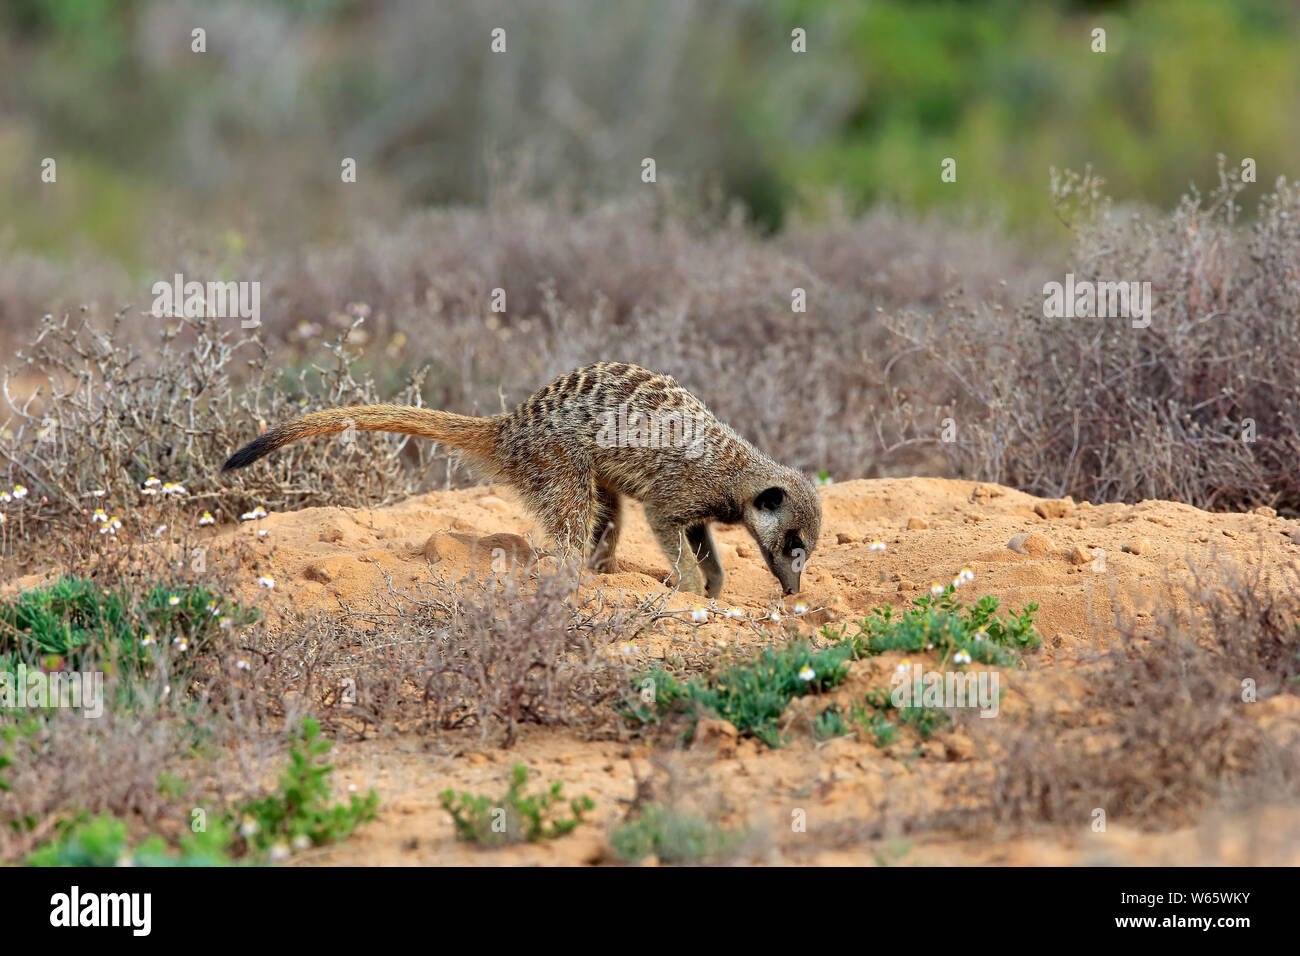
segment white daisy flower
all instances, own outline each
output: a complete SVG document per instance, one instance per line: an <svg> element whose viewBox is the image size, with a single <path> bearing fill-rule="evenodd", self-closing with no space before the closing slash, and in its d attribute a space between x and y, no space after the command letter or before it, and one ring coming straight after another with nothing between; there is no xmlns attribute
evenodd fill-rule
<svg viewBox="0 0 1300 956"><path fill-rule="evenodd" d="M707 609L701 606L696 606L691 613L691 620L696 623L701 623L707 621L709 613Z"/></svg>
<svg viewBox="0 0 1300 956"><path fill-rule="evenodd" d="M205 511L199 519L198 522L199 526L211 525L215 523L215 519L210 512Z"/></svg>
<svg viewBox="0 0 1300 956"><path fill-rule="evenodd" d="M809 682L816 678L816 673L810 666L806 666L799 671L798 676L802 681Z"/></svg>
<svg viewBox="0 0 1300 956"><path fill-rule="evenodd" d="M273 578L268 576L263 576L258 578L257 584L261 587L270 590L275 588L275 582Z"/></svg>
<svg viewBox="0 0 1300 956"><path fill-rule="evenodd" d="M869 550L873 552L882 552L888 549L886 545L883 541L877 539L872 541L869 546Z"/></svg>

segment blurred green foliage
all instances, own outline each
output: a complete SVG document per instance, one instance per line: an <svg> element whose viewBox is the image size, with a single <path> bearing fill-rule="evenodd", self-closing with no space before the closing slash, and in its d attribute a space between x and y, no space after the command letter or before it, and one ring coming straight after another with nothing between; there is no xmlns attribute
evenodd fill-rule
<svg viewBox="0 0 1300 956"><path fill-rule="evenodd" d="M422 203L480 202L517 177L529 191L592 194L637 190L640 159L655 156L662 182L695 196L742 200L759 226L777 229L794 209L815 215L835 195L857 208L885 200L916 209L946 206L1003 216L1016 226L1049 221L1047 169L1094 164L1116 198L1166 204L1213 175L1215 153L1257 160L1261 185L1296 172L1291 160L1300 146L1300 7L1268 0L1119 0L1115 2L975 0L706 0L661 5L642 0L555 0L523 5L496 0L371 4L353 0L244 0L218 8L188 0L8 0L0 14L0 240L50 253L90 245L130 261L137 241L168 216L222 229L264 223L296 239L344 228L352 209L338 174L341 156L357 157L367 215L381 215ZM39 163L46 155L59 158L59 189L39 183ZM510 37L504 57L489 52L490 31L500 24ZM191 52L191 30L207 29L207 53ZM790 51L794 28L807 30L807 53ZM946 157L956 160L956 183L939 178ZM1106 52L1092 51L1096 28L1106 30Z"/></svg>

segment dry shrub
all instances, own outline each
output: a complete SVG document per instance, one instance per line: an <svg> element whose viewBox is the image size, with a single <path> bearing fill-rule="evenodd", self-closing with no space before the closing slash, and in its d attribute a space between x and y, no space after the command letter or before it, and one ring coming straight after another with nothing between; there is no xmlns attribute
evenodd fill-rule
<svg viewBox="0 0 1300 956"><path fill-rule="evenodd" d="M264 659L257 685L270 702L309 699L326 728L364 735L377 731L410 730L426 734L461 728L477 728L484 737L499 732L508 746L520 724L564 725L599 734L614 725L615 713L607 704L618 699L628 680L628 670L615 646L656 625L665 595L632 607L620 607L598 589L581 592L572 572L533 566L510 573L454 582L439 579L383 594L386 610L320 615L291 622L252 650Z"/></svg>
<svg viewBox="0 0 1300 956"><path fill-rule="evenodd" d="M407 436L358 434L355 449L328 441L294 444L261 467L222 478L218 472L227 455L257 435L259 425L293 417L315 408L380 401L373 379L354 375L355 356L342 339L332 347L332 367L304 366L296 376L281 375L258 337L234 336L213 319L166 319L151 355L135 349L122 332L125 316L119 312L107 328L96 328L85 315L46 318L30 348L19 353L21 378L40 383L22 397L16 396L6 375L7 425L0 433L0 464L7 483L27 485L31 492L8 517L22 523L22 533L11 532L9 546L47 556L55 543L85 536L93 506L125 518L156 502L139 491L148 477L183 483L190 527L205 509L228 520L257 505L274 510L329 504L358 506L394 500L411 493L428 458L427 445L406 451ZM397 400L418 401L418 377Z"/></svg>
<svg viewBox="0 0 1300 956"><path fill-rule="evenodd" d="M1103 808L1110 821L1147 830L1188 823L1193 815L1217 804L1240 810L1300 798L1300 727L1269 726L1258 709L1275 696L1294 694L1300 666L1300 596L1293 571L1275 579L1257 568L1227 568L1214 575L1198 574L1184 586L1195 610L1185 616L1162 610L1152 627L1117 619L1111 644L1083 671L1089 690L1079 707L1056 699L1008 727L985 727L1000 755L986 813L1003 826L1028 827L1048 823L1087 824L1094 808ZM1245 679L1253 680L1258 702L1243 702ZM1086 715L1101 715L1100 726Z"/></svg>
<svg viewBox="0 0 1300 956"><path fill-rule="evenodd" d="M902 364L889 382L916 377L960 391L954 414L959 440L941 445L956 473L1052 496L1071 495L1093 501L1177 500L1212 510L1264 505L1300 513L1300 483L1294 465L1300 457L1300 285L1294 281L1300 257L1300 191L1282 179L1261 201L1252 226L1238 226L1236 197L1243 186L1220 162L1220 183L1207 198L1193 192L1170 215L1116 214L1100 196L1100 182L1092 175L1059 177L1053 192L1063 218L1080 216L1070 267L1077 281L1151 282L1153 311L1149 328L1133 328L1129 318L1045 318L1042 292L1036 290L1014 315L983 306L974 313L958 301L931 318L905 315L892 323L903 354L919 360ZM927 415L915 430L922 435L937 424ZM907 422L905 402L895 402L894 417Z"/></svg>

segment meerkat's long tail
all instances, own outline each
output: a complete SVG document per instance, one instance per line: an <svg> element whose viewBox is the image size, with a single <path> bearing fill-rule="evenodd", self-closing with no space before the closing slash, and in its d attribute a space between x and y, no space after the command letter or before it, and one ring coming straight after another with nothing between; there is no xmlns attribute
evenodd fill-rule
<svg viewBox="0 0 1300 956"><path fill-rule="evenodd" d="M234 453L223 465L222 472L244 467L282 446L314 435L343 432L349 429L400 433L429 438L485 459L490 458L500 427L498 418L477 418L421 407L378 404L317 411L296 420L275 426Z"/></svg>

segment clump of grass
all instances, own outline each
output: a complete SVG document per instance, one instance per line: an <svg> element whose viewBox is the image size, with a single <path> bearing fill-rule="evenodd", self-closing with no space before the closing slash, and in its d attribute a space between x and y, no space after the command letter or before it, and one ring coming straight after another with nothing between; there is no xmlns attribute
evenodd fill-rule
<svg viewBox="0 0 1300 956"><path fill-rule="evenodd" d="M781 746L780 717L792 698L828 691L842 683L847 676L851 660L858 656L855 642L845 639L820 649L806 639L796 639L774 647L765 648L752 658L728 664L708 676L680 680L658 665L639 680L635 689L638 696L624 704L623 715L638 723L656 723L669 715L682 715L690 719L689 737L697 718L708 713L731 722L742 734L753 736L773 747Z"/></svg>
<svg viewBox="0 0 1300 956"><path fill-rule="evenodd" d="M812 733L814 738L819 741L825 741L852 733L849 725L845 723L841 709L838 705L832 704L815 717L812 722Z"/></svg>
<svg viewBox="0 0 1300 956"><path fill-rule="evenodd" d="M194 584L156 585L140 592L121 585L108 589L87 578L66 576L51 584L21 593L0 603L0 670L13 671L20 661L30 667L79 670L116 669L126 678L146 674L156 656L156 647L181 642L191 660L210 650L225 627L240 628L259 620L260 613L227 600L206 587Z"/></svg>
<svg viewBox="0 0 1300 956"><path fill-rule="evenodd" d="M610 844L617 858L625 862L636 863L653 854L661 864L699 864L717 860L733 853L748 837L747 832L727 829L717 822L670 805L651 803L641 807L636 817L621 824L610 833Z"/></svg>
<svg viewBox="0 0 1300 956"><path fill-rule="evenodd" d="M181 836L176 849L171 849L162 837L153 834L132 847L128 837L126 822L107 814L92 817L84 815L64 825L56 837L33 850L27 858L28 865L44 867L57 866L89 867L132 866L162 867L173 866L216 866L229 864L230 831L222 826Z"/></svg>
<svg viewBox="0 0 1300 956"><path fill-rule="evenodd" d="M58 823L55 837L35 847L26 858L32 866L107 866L127 864L149 866L198 866L285 859L291 852L347 838L360 824L376 818L379 797L373 789L363 798L353 794L345 804L332 799L330 780L333 767L323 761L332 744L321 738L319 724L308 717L295 734L288 765L276 790L215 815L209 825L197 830L186 829L171 843L156 833L133 845L129 840L126 820L114 813L78 813ZM180 781L160 773L156 785L176 798L185 790Z"/></svg>
<svg viewBox="0 0 1300 956"><path fill-rule="evenodd" d="M912 705L896 709L889 693L878 689L868 693L860 704L855 704L852 710L853 720L866 729L878 747L884 748L895 742L900 725L910 727L921 741L928 741L935 732L951 727L954 723L953 717L943 708L921 705ZM889 721L890 714L896 716L897 723Z"/></svg>
<svg viewBox="0 0 1300 956"><path fill-rule="evenodd" d="M562 782L554 782L540 793L529 795L523 793L529 772L524 764L517 764L512 768L510 784L505 794L497 800L465 792L458 795L450 788L440 795L440 804L452 817L458 839L489 847L525 842L532 843L564 836L575 830L594 805L587 795L564 801ZM563 809L568 809L568 817L561 815Z"/></svg>
<svg viewBox="0 0 1300 956"><path fill-rule="evenodd" d="M1028 602L1020 612L998 617L999 600L992 596L984 596L970 606L959 601L956 588L949 583L939 595L927 594L913 601L914 606L899 613L888 604L875 608L857 624L858 631L853 637L861 653L871 655L897 650L915 653L933 650L944 664L961 652L969 654L971 661L994 666L1014 666L1020 663L1020 652L1041 646L1041 638L1033 625L1038 604ZM828 628L828 636L836 632Z"/></svg>
<svg viewBox="0 0 1300 956"><path fill-rule="evenodd" d="M686 738L692 733L695 720L706 713L729 721L743 734L754 736L773 748L781 745L781 716L791 699L832 689L844 682L853 660L894 650L937 651L943 661L964 662L963 651L973 661L1005 667L1020 664L1020 651L1041 645L1033 622L1038 605L1029 603L1018 614L998 617L998 599L987 595L968 607L958 600L955 587L949 584L940 595L927 595L914 602L915 607L898 614L889 606L877 607L850 635L848 626L823 628L821 634L831 643L819 647L802 638L764 649L752 658L728 664L709 675L680 679L660 663L638 678L620 710L626 719L639 724L655 724L675 715L690 720ZM813 734L822 740L848 730L839 712L824 712L814 720ZM876 739L893 739L888 722L873 718L867 721ZM909 714L909 718L933 729L934 720Z"/></svg>

